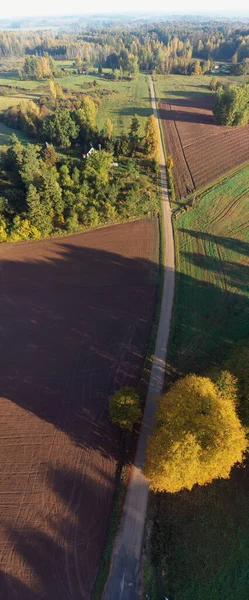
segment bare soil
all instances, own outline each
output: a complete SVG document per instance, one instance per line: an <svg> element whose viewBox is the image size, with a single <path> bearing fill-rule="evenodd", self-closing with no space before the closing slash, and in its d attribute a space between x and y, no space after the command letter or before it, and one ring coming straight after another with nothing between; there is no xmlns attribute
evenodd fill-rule
<svg viewBox="0 0 249 600"><path fill-rule="evenodd" d="M174 171L176 198L182 198L214 181L227 172L249 160L249 125L241 127L224 127L216 125L214 119L212 111L213 103L213 96L191 98L160 104L160 116L162 121L165 138L167 153L172 156L175 167Z"/></svg>
<svg viewBox="0 0 249 600"><path fill-rule="evenodd" d="M38 242L1 245L1 310L2 350L0 366L1 391L0 412L1 463L0 596L1 600L89 600L100 562L112 507L116 483L117 465L122 453L119 430L109 423L107 399L110 393L122 384L137 385L140 376L155 307L158 254L158 229L156 221L141 220L132 223L108 227L92 232Z"/></svg>

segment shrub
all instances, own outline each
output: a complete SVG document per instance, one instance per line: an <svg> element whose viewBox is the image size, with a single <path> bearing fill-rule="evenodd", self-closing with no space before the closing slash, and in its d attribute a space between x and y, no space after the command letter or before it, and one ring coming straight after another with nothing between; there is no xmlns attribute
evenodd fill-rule
<svg viewBox="0 0 249 600"><path fill-rule="evenodd" d="M168 393L164 394L158 401L157 417L155 431L148 441L145 474L149 478L151 490L160 491L176 492L184 488L191 489L196 484L203 485L210 482L216 478L228 478L232 467L236 463L242 461L246 445L245 432L236 414L234 396L235 389L234 380L226 375L220 381L218 387L209 378L190 375L174 384Z"/></svg>
<svg viewBox="0 0 249 600"><path fill-rule="evenodd" d="M117 424L123 429L130 431L132 431L134 424L137 422L141 415L140 400L134 388L126 386L116 391L109 399L109 410L110 416L112 423Z"/></svg>

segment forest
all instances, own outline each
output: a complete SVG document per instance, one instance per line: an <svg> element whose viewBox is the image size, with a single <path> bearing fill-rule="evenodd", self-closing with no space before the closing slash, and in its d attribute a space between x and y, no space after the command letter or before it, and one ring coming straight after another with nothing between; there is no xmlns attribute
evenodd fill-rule
<svg viewBox="0 0 249 600"><path fill-rule="evenodd" d="M0 174L0 241L15 241L45 237L62 233L70 233L109 223L119 222L139 217L156 215L158 210L157 175L158 171L152 119L148 119L145 138L138 137L139 123L138 117L133 117L129 135L116 140L112 138L111 122L107 120L106 130L98 133L91 124L84 122L85 113L82 108L75 112L72 118L69 109L56 110L43 120L41 130L42 136L61 145L70 146L72 141L81 136L89 132L103 143L103 148L99 143L97 149L91 146L91 152L81 158L57 153L52 142L36 145L29 143L25 145L13 134L10 146L1 151ZM20 117L32 123L31 118L26 113ZM35 118L40 121L34 110Z"/></svg>
<svg viewBox="0 0 249 600"><path fill-rule="evenodd" d="M48 55L56 60L73 60L97 66L106 67L123 72L133 73L138 70L145 71L154 70L159 73L170 73L191 74L194 70L194 60L201 60L201 68L203 73L210 69L212 61L227 61L232 63L235 74L240 74L249 58L249 29L245 23L215 21L203 22L168 21L160 23L142 23L133 27L115 25L108 27L93 26L88 29L84 28L60 31L1 31L0 36L0 58L13 57L43 57Z"/></svg>

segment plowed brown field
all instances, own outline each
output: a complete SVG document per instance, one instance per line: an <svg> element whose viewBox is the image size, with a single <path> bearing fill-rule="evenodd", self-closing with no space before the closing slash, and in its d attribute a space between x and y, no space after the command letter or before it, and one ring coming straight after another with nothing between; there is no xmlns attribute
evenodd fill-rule
<svg viewBox="0 0 249 600"><path fill-rule="evenodd" d="M0 600L89 600L101 558L115 491L117 464L121 454L119 432L108 420L107 399L112 390L123 384L137 384L140 375L155 306L158 253L158 231L156 221L141 221L108 227L96 231L53 240L1 246L1 319L2 349L0 367L1 388L0 413L1 465L0 495L1 511L0 548L1 567L0 578Z"/></svg>
<svg viewBox="0 0 249 600"><path fill-rule="evenodd" d="M160 116L162 121L165 138L167 153L172 156L175 166L174 173L176 197L181 198L196 190L212 182L230 170L249 160L249 125L241 127L222 127L215 124L212 112L213 96L209 95L202 97L182 99L160 104Z"/></svg>

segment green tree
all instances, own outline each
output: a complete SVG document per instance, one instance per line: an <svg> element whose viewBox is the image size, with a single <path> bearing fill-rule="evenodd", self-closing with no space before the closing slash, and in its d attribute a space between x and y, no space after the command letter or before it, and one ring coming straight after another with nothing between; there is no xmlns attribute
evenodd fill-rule
<svg viewBox="0 0 249 600"><path fill-rule="evenodd" d="M130 126L130 131L133 135L137 135L140 125L139 119L138 119L137 115L135 115L132 117L131 128Z"/></svg>
<svg viewBox="0 0 249 600"><path fill-rule="evenodd" d="M21 167L23 161L24 147L22 143L20 141L14 133L11 137L11 141L10 145L7 150L5 162L8 169L19 172L19 170Z"/></svg>
<svg viewBox="0 0 249 600"><path fill-rule="evenodd" d="M203 485L217 478L228 478L232 467L236 463L242 461L247 444L245 433L236 414L234 398L232 394L227 391L229 386L222 389L217 386L208 378L189 375L172 386L169 392L163 395L158 401L155 431L148 441L145 474L150 482L151 489L158 491L176 492L184 488L191 489L196 484Z"/></svg>
<svg viewBox="0 0 249 600"><path fill-rule="evenodd" d="M93 153L86 159L85 166L84 175L86 180L92 183L94 187L101 188L102 186L106 186L109 182L111 171L112 171L113 155L102 150Z"/></svg>
<svg viewBox="0 0 249 600"><path fill-rule="evenodd" d="M71 116L70 111L66 108L62 109L57 109L54 114L50 115L44 119L41 130L42 136L45 141L49 141L57 146L64 147L69 147L72 141L78 137L79 131L79 127Z"/></svg>
<svg viewBox="0 0 249 600"><path fill-rule="evenodd" d="M32 183L35 185L40 181L41 177L41 166L38 151L36 147L32 144L28 144L24 150L23 155L23 159L21 168L20 173L22 180L27 187Z"/></svg>
<svg viewBox="0 0 249 600"><path fill-rule="evenodd" d="M113 138L113 123L110 118L108 118L105 120L104 129L104 135L108 140L112 140Z"/></svg>
<svg viewBox="0 0 249 600"><path fill-rule="evenodd" d="M46 204L42 201L39 193L35 186L31 184L28 189L27 196L26 200L28 208L28 215L30 222L37 230L41 232L42 236L45 236L51 233L53 228L52 221L52 212L51 207Z"/></svg>
<svg viewBox="0 0 249 600"><path fill-rule="evenodd" d="M61 215L63 213L64 205L61 188L58 182L58 175L57 171L55 167L51 167L46 169L42 173L42 184L40 190L41 198L47 207L48 211L50 210L56 217Z"/></svg>
<svg viewBox="0 0 249 600"><path fill-rule="evenodd" d="M245 125L249 120L249 85L237 86L233 85L227 88L220 87L216 92L215 103L213 112L217 123L221 125L232 126Z"/></svg>
<svg viewBox="0 0 249 600"><path fill-rule="evenodd" d="M141 415L141 410L140 401L139 397L134 388L126 386L116 391L109 399L109 410L110 416L112 423L119 425L123 429L130 431L132 430L135 424L139 419Z"/></svg>
<svg viewBox="0 0 249 600"><path fill-rule="evenodd" d="M138 117L135 115L132 119L129 135L130 145L130 153L132 156L137 149L138 147L138 132L140 124L139 121Z"/></svg>
<svg viewBox="0 0 249 600"><path fill-rule="evenodd" d="M212 91L216 91L217 87L218 81L215 77L212 77L210 81L210 82L209 86Z"/></svg>
<svg viewBox="0 0 249 600"><path fill-rule="evenodd" d="M62 188L71 188L73 184L73 182L70 176L69 169L67 165L63 165L60 167L59 174L59 181Z"/></svg>

